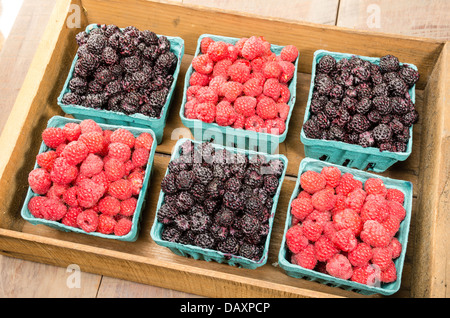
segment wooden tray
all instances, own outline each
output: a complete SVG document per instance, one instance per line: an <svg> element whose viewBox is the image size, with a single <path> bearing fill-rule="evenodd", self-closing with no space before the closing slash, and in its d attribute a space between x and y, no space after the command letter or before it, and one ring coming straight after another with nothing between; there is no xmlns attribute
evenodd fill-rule
<svg viewBox="0 0 450 318"><path fill-rule="evenodd" d="M414 126L414 149L409 159L395 165L382 175L414 182L414 203L411 228L401 290L394 296L403 297L446 297L449 277L446 267L449 250L447 229L449 225L450 160L450 49L449 42L355 31L341 28L223 12L197 7L140 0L118 1L86 0L59 0L56 6L22 88L0 139L0 251L5 255L65 267L71 264L78 264L82 271L105 275L211 297L363 297L356 293L305 280L288 277L277 264L277 257L281 242L288 202L293 189L300 160L305 157L299 136L308 93L313 52L319 49L370 56L397 55L400 60L418 65L421 77L417 85L417 107L421 116L418 124ZM192 59L198 36L205 33L236 37L262 35L272 43L281 45L294 44L301 52L297 90L297 100L287 139L280 147L280 152L288 156L289 164L276 215L267 265L255 270L240 269L224 264L195 260L178 256L152 242L149 234L154 217L161 181L167 166L172 149L179 137L190 137L189 130L182 125L178 113L181 102L184 75ZM112 23L122 27L133 25L141 29L149 29L159 34L179 36L185 40L186 48L174 98L164 135L164 141L157 149L147 206L142 213L143 221L138 241L132 243L101 239L82 234L61 232L44 226L33 226L19 216L27 188L27 176L34 164L41 138L41 133L50 117L63 114L56 102L77 47L74 37L90 23ZM77 14L81 14L81 28L69 28Z"/></svg>

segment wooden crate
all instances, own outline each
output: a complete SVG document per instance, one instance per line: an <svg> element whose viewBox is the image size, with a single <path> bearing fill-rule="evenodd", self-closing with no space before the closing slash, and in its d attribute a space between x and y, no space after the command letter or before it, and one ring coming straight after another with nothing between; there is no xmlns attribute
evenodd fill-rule
<svg viewBox="0 0 450 318"><path fill-rule="evenodd" d="M417 85L417 106L421 119L414 127L413 153L408 160L396 164L382 175L410 181L414 184L414 202L411 227L401 289L394 297L446 297L449 277L446 267L450 240L446 239L449 222L450 164L450 42L356 31L342 28L216 11L205 8L140 0L117 1L91 0L59 0L54 11L25 81L0 139L0 249L2 254L23 259L65 267L71 264L78 264L82 271L105 275L211 297L363 297L356 293L301 279L289 278L277 264L277 257L281 242L288 202L294 186L300 161L305 156L299 137L308 94L313 51L320 49L370 56L397 55L400 60L418 65L421 77ZM267 265L255 270L240 269L224 264L195 260L178 256L152 242L150 234L161 183L173 147L179 137L190 137L189 131L182 125L178 113L181 102L184 75L192 59L198 37L204 33L236 37L262 35L273 44L297 46L301 53L299 68L296 104L287 139L280 147L280 152L288 156L289 164L277 209ZM141 29L149 29L159 34L179 36L185 40L186 48L172 106L162 144L157 147L151 186L138 240L132 243L101 239L82 234L61 232L44 226L33 226L21 218L20 211L27 189L27 176L34 164L41 139L41 133L50 117L63 114L56 102L77 47L73 37L89 23L115 24L121 27L133 25ZM70 28L78 8L81 15L81 28Z"/></svg>

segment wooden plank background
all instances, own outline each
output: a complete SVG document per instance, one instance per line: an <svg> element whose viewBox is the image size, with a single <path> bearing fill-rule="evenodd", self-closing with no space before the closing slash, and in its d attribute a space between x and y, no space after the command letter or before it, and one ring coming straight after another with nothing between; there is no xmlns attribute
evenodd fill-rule
<svg viewBox="0 0 450 318"><path fill-rule="evenodd" d="M275 19L279 18L323 24L341 26L355 29L432 38L442 40L450 40L450 2L446 0L399 0L395 1L379 0L284 0L282 7L277 0L260 1L256 0L243 1L237 0L176 0L179 2L231 11L245 12ZM159 298L182 297L199 297L199 296L162 288L150 286L89 273L80 272L80 285L73 289L70 282L73 272L69 269L31 262L0 255L0 297L5 298L35 297L126 298L154 297ZM2 130L22 84L55 2L55 0L25 0L9 36L4 42L0 54L0 73L2 77L0 84L0 131Z"/></svg>

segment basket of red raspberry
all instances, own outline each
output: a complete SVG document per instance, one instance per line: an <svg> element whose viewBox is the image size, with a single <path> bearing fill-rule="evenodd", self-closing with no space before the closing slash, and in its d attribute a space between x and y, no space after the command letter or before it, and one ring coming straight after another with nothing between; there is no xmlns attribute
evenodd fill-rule
<svg viewBox="0 0 450 318"><path fill-rule="evenodd" d="M151 129L100 124L91 119L79 120L56 116L50 119L47 127L42 133L42 142L34 168L28 175L29 188L21 213L22 217L34 225L41 224L67 232L83 233L99 237L128 241L135 241L138 236L140 215L146 199L146 192L152 171L153 159L156 147L155 134Z"/></svg>
<svg viewBox="0 0 450 318"><path fill-rule="evenodd" d="M392 295L399 290L406 251L411 217L412 195L412 186L410 182L383 177L370 173L328 163L306 157L301 163L295 189L291 197L286 219L283 239L279 254L279 264L289 276L306 279L368 295L373 294Z"/></svg>
<svg viewBox="0 0 450 318"><path fill-rule="evenodd" d="M233 266L254 269L264 265L267 261L273 222L280 192L288 162L284 155L271 155L240 149L227 147L207 142L195 141L188 139L180 139L177 143L167 170L161 184L161 190L154 222L151 231L151 237L159 245L167 247L175 254L196 259L226 263Z"/></svg>
<svg viewBox="0 0 450 318"><path fill-rule="evenodd" d="M294 45L281 46L271 44L262 37L252 36L248 38L234 38L205 34L199 37L195 55L185 77L183 100L180 115L183 124L190 129L195 139L202 141L212 141L221 145L237 147L244 149L273 154L286 137L290 119L295 102L299 52Z"/></svg>
<svg viewBox="0 0 450 318"><path fill-rule="evenodd" d="M389 55L378 58L317 50L314 55L310 91L301 134L301 140L304 145L306 156L317 159L362 170L371 170L377 172L383 172L397 162L406 160L411 155L413 126L418 121L419 115L415 107L415 84L420 77L416 65L400 63L397 57Z"/></svg>
<svg viewBox="0 0 450 318"><path fill-rule="evenodd" d="M165 126L184 51L184 41L180 38L160 35L148 30L139 30L135 27L131 26L121 29L112 24L108 25L92 24L87 26L86 30L77 34L75 39L78 45L77 53L73 61L67 78L57 101L62 110L78 119L93 119L100 123L127 126L132 126L152 129L155 133L158 144L162 142L163 131Z"/></svg>

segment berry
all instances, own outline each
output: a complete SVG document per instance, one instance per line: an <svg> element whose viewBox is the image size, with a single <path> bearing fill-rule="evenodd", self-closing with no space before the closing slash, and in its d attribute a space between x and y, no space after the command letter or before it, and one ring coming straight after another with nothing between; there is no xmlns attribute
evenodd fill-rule
<svg viewBox="0 0 450 318"><path fill-rule="evenodd" d="M367 265L372 258L373 253L371 248L368 244L364 243L358 243L354 250L350 251L348 254L348 258L351 264L356 267L363 267Z"/></svg>
<svg viewBox="0 0 450 318"><path fill-rule="evenodd" d="M104 214L100 214L98 217L98 223L97 230L99 233L106 234L112 234L117 223L117 222L112 216Z"/></svg>
<svg viewBox="0 0 450 318"><path fill-rule="evenodd" d="M281 75L283 71L283 69L278 61L268 61L263 65L262 72L266 79L273 78L278 79Z"/></svg>
<svg viewBox="0 0 450 318"><path fill-rule="evenodd" d="M374 220L369 220L364 223L363 228L360 234L361 240L366 243L373 247L387 247L390 242L390 236L384 227L378 222Z"/></svg>
<svg viewBox="0 0 450 318"><path fill-rule="evenodd" d="M312 195L311 201L315 209L319 210L320 211L328 211L332 209L334 207L335 203L335 196L333 192L327 189L323 189L316 192Z"/></svg>
<svg viewBox="0 0 450 318"><path fill-rule="evenodd" d="M402 249L402 245L398 240L397 238L393 237L391 241L388 246L389 249L390 247L392 254L392 259L395 259L399 257L401 253Z"/></svg>
<svg viewBox="0 0 450 318"><path fill-rule="evenodd" d="M110 138L110 142L113 143L117 142L122 143L127 145L130 149L134 147L135 142L135 138L133 134L128 130L123 128L118 128L111 134Z"/></svg>
<svg viewBox="0 0 450 318"><path fill-rule="evenodd" d="M50 148L55 149L66 141L66 138L62 128L56 127L47 127L42 133L42 138L44 143Z"/></svg>
<svg viewBox="0 0 450 318"><path fill-rule="evenodd" d="M370 220L374 220L381 223L388 217L389 213L389 206L384 198L378 197L371 200L366 200L366 201L361 209L360 215L363 222Z"/></svg>
<svg viewBox="0 0 450 318"><path fill-rule="evenodd" d="M323 235L314 243L315 248L315 252L317 260L321 262L326 262L336 254L340 251L335 247L335 246L333 242L327 237Z"/></svg>
<svg viewBox="0 0 450 318"><path fill-rule="evenodd" d="M109 186L107 193L112 196L120 200L124 200L129 199L132 195L132 184L129 180L123 179L119 179L119 180L112 182Z"/></svg>
<svg viewBox="0 0 450 318"><path fill-rule="evenodd" d="M351 276L351 281L363 284L370 286L374 286L378 283L380 282L380 271L370 264L368 264L362 267L356 267L354 268L352 278Z"/></svg>
<svg viewBox="0 0 450 318"><path fill-rule="evenodd" d="M61 220L61 223L67 226L78 228L77 219L78 215L83 211L82 208L78 207L69 207L66 214L65 215Z"/></svg>
<svg viewBox="0 0 450 318"><path fill-rule="evenodd" d="M216 117L215 119L217 124L221 126L229 126L233 124L236 120L237 118L237 114L230 102L226 101L221 101L216 107Z"/></svg>
<svg viewBox="0 0 450 318"><path fill-rule="evenodd" d="M249 80L251 75L251 69L250 65L246 63L239 60L230 65L227 69L227 75L231 81L237 82L243 84Z"/></svg>
<svg viewBox="0 0 450 318"><path fill-rule="evenodd" d="M131 230L133 225L131 220L125 217L117 221L117 223L114 228L114 234L117 236L124 236L128 234Z"/></svg>
<svg viewBox="0 0 450 318"><path fill-rule="evenodd" d="M303 235L303 231L301 226L300 225L297 225L290 227L286 233L286 244L288 248L292 253L296 254L308 246L309 242L307 238Z"/></svg>
<svg viewBox="0 0 450 318"><path fill-rule="evenodd" d="M74 165L78 165L80 163L87 157L89 153L89 149L87 147L83 142L74 140L70 142L65 146L63 151L61 152L60 156L65 158L68 164Z"/></svg>
<svg viewBox="0 0 450 318"><path fill-rule="evenodd" d="M317 222L310 220L306 220L302 223L302 227L304 236L308 238L308 240L313 242L317 241L320 237L323 231L323 225L318 222Z"/></svg>
<svg viewBox="0 0 450 318"><path fill-rule="evenodd" d="M149 158L150 154L148 149L144 148L138 148L136 149L135 149L132 155L132 163L133 163L135 167L145 167L145 165L147 165Z"/></svg>
<svg viewBox="0 0 450 318"><path fill-rule="evenodd" d="M339 183L341 178L341 172L338 167L332 166L327 166L322 168L321 173L325 179L327 185L333 187L331 188L335 188Z"/></svg>
<svg viewBox="0 0 450 318"><path fill-rule="evenodd" d="M34 193L42 195L46 194L50 188L52 184L50 173L46 170L42 168L38 168L31 171L28 176L28 181L29 185L33 191Z"/></svg>
<svg viewBox="0 0 450 318"><path fill-rule="evenodd" d="M374 248L372 249L373 255L371 260L372 264L378 266L381 271L383 271L387 269L391 263L392 261L392 252L390 248L386 247L382 248Z"/></svg>
<svg viewBox="0 0 450 318"><path fill-rule="evenodd" d="M264 120L260 117L256 115L254 115L247 118L245 122L245 129L248 130L259 132L261 131L261 129L265 128L265 124Z"/></svg>
<svg viewBox="0 0 450 318"><path fill-rule="evenodd" d="M395 263L391 261L385 270L381 271L380 276L380 281L384 283L388 283L393 282L397 280L397 269L396 271Z"/></svg>
<svg viewBox="0 0 450 318"><path fill-rule="evenodd" d="M247 39L243 45L241 52L241 54L244 58L248 60L252 60L264 54L265 48L263 43L261 39L255 36L251 36L251 37Z"/></svg>
<svg viewBox="0 0 450 318"><path fill-rule="evenodd" d="M79 205L84 208L90 208L94 207L103 196L105 192L105 190L103 186L95 182L90 179L83 179L77 183L77 198Z"/></svg>
<svg viewBox="0 0 450 318"><path fill-rule="evenodd" d="M209 44L207 54L214 62L224 59L228 56L228 44L222 41L216 41Z"/></svg>
<svg viewBox="0 0 450 318"><path fill-rule="evenodd" d="M204 37L201 41L200 46L200 50L202 54L206 54L208 50L209 45L215 41L210 38L211 37Z"/></svg>
<svg viewBox="0 0 450 318"><path fill-rule="evenodd" d="M79 173L82 175L90 178L99 173L103 170L104 164L104 163L101 157L91 153L86 158L81 164L79 169Z"/></svg>
<svg viewBox="0 0 450 318"><path fill-rule="evenodd" d="M208 123L212 123L214 121L216 114L216 107L214 103L210 102L206 102L204 103L200 103L196 106L195 111L197 119L199 119L204 122Z"/></svg>
<svg viewBox="0 0 450 318"><path fill-rule="evenodd" d="M73 186L69 188L62 194L62 199L64 203L70 207L74 207L78 206L77 193L77 186Z"/></svg>
<svg viewBox="0 0 450 318"><path fill-rule="evenodd" d="M392 55L386 55L380 58L380 69L382 73L394 72L398 71L400 67L398 58Z"/></svg>
<svg viewBox="0 0 450 318"><path fill-rule="evenodd" d="M270 119L266 120L264 126L263 131L264 129L268 132L267 133L271 134L280 135L284 133L286 129L286 125L284 120L280 118L273 118L275 119Z"/></svg>
<svg viewBox="0 0 450 318"><path fill-rule="evenodd" d="M268 78L265 82L263 86L263 94L268 97L272 98L275 102L280 97L281 91L281 85L277 78Z"/></svg>
<svg viewBox="0 0 450 318"><path fill-rule="evenodd" d="M298 253L291 256L291 263L297 265L298 265L306 269L314 269L314 268L317 264L317 259L315 255L315 250L314 245L310 244Z"/></svg>
<svg viewBox="0 0 450 318"><path fill-rule="evenodd" d="M387 189L384 184L382 180L378 178L370 178L365 181L364 185L364 189L368 195L372 194L385 196L387 192Z"/></svg>
<svg viewBox="0 0 450 318"><path fill-rule="evenodd" d="M135 149L142 148L144 148L150 151L153 144L153 138L151 134L146 132L142 132L135 140L135 146L134 144Z"/></svg>
<svg viewBox="0 0 450 318"><path fill-rule="evenodd" d="M324 176L317 172L310 170L309 170L305 172L300 176L300 184L302 188L302 189L311 194L313 194L325 188L326 184L326 180L325 180Z"/></svg>
<svg viewBox="0 0 450 318"><path fill-rule="evenodd" d="M98 214L92 209L87 209L83 211L77 216L77 224L80 228L86 232L95 232L97 229L99 221Z"/></svg>
<svg viewBox="0 0 450 318"><path fill-rule="evenodd" d="M97 153L102 151L104 146L104 137L102 133L100 132L95 131L91 131L80 135L78 141L83 142L87 147L89 151L89 153Z"/></svg>
<svg viewBox="0 0 450 318"><path fill-rule="evenodd" d="M353 274L353 271L352 266L349 261L344 255L340 254L335 254L332 258L328 260L326 266L326 270L331 276L347 280L351 278Z"/></svg>
<svg viewBox="0 0 450 318"><path fill-rule="evenodd" d="M390 211L390 215L395 217L400 221L402 221L406 216L406 210L403 206L403 205L395 201L386 201L388 207Z"/></svg>
<svg viewBox="0 0 450 318"><path fill-rule="evenodd" d="M212 59L206 54L200 54L202 55L195 56L192 61L192 66L194 70L202 74L209 74L213 71L214 63Z"/></svg>
<svg viewBox="0 0 450 318"><path fill-rule="evenodd" d="M118 214L121 210L121 202L116 198L108 195L99 200L98 205L98 211L105 215L114 216Z"/></svg>
<svg viewBox="0 0 450 318"><path fill-rule="evenodd" d="M257 97L258 96L263 92L263 85L262 85L260 80L256 78L251 78L245 82L243 86L243 93L247 96Z"/></svg>
<svg viewBox="0 0 450 318"><path fill-rule="evenodd" d="M354 210L350 209L346 209L340 212L338 212L335 216L334 214L333 220L335 228L339 231L343 229L350 229L355 235L359 235L362 229L363 225L363 223L359 215Z"/></svg>
<svg viewBox="0 0 450 318"><path fill-rule="evenodd" d="M136 209L137 203L137 199L133 197L130 198L122 201L120 201L120 215L127 216L125 217L130 217L134 215Z"/></svg>
<svg viewBox="0 0 450 318"><path fill-rule="evenodd" d="M234 107L237 113L242 115L246 117L250 117L254 115L255 113L255 109L257 105L257 101L256 98L249 96L243 96L237 98L234 103Z"/></svg>
<svg viewBox="0 0 450 318"><path fill-rule="evenodd" d="M109 158L113 158L121 162L127 162L131 157L131 150L129 146L125 144L118 142L113 142L108 145L108 156Z"/></svg>
<svg viewBox="0 0 450 318"><path fill-rule="evenodd" d="M81 126L77 123L72 123L68 122L70 123L66 123L62 129L63 131L63 133L67 141L73 141L78 139L81 133Z"/></svg>
<svg viewBox="0 0 450 318"><path fill-rule="evenodd" d="M81 129L81 134L90 132L94 131L102 133L103 131L102 129L94 120L90 119L85 119L79 123L80 131Z"/></svg>
<svg viewBox="0 0 450 318"><path fill-rule="evenodd" d="M298 55L298 50L295 46L291 45L284 46L280 53L280 56L283 61L293 62L297 59Z"/></svg>
<svg viewBox="0 0 450 318"><path fill-rule="evenodd" d="M46 171L51 171L53 166L54 161L58 156L56 152L52 150L50 150L45 152L39 153L36 157L36 161L38 165L42 168L48 170Z"/></svg>
<svg viewBox="0 0 450 318"><path fill-rule="evenodd" d="M59 157L54 160L53 168L50 173L51 181L58 184L68 184L75 180L78 174L78 169L75 165L70 165L65 158Z"/></svg>
<svg viewBox="0 0 450 318"><path fill-rule="evenodd" d="M346 252L350 252L355 249L358 243L358 242L354 233L352 229L348 228L344 228L346 229L339 230L335 233L334 234L332 238L333 243L341 250Z"/></svg>
<svg viewBox="0 0 450 318"><path fill-rule="evenodd" d="M268 97L263 97L263 98L259 100L256 106L256 114L263 119L273 119L277 117L278 113L278 108L276 102L272 99Z"/></svg>
<svg viewBox="0 0 450 318"><path fill-rule="evenodd" d="M221 87L221 95L223 95L225 100L231 102L235 102L237 98L241 95L243 90L243 86L241 83L232 81L228 81L228 82L223 84Z"/></svg>

